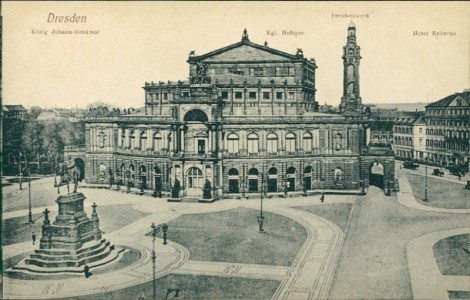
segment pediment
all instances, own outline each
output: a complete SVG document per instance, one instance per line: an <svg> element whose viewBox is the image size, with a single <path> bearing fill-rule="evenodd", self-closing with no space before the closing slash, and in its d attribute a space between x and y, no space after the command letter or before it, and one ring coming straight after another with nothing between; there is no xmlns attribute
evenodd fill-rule
<svg viewBox="0 0 470 300"><path fill-rule="evenodd" d="M469 106L469 102L468 104L467 100L460 96L458 96L450 102L448 106L456 107L461 106ZM459 104L460 102L460 106Z"/></svg>
<svg viewBox="0 0 470 300"><path fill-rule="evenodd" d="M285 56L278 54L274 53L270 51L253 47L249 45L242 45L208 57L203 61L290 61L290 59Z"/></svg>

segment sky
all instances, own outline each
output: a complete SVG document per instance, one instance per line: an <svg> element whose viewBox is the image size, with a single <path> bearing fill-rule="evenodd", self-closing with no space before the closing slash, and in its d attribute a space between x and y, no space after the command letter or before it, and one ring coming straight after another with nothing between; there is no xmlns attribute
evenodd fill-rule
<svg viewBox="0 0 470 300"><path fill-rule="evenodd" d="M318 67L316 74L316 99L321 104L339 105L342 94L343 76L342 49L346 42L348 24L353 20L357 28L357 41L361 49L360 84L363 103L432 102L469 88L470 2L239 2L6 2L2 2L3 30L3 75L2 98L3 104L22 104L26 107L83 107L99 101L109 103L119 107L143 107L144 93L142 87L146 81L174 81L188 78L188 53L193 50L200 55L240 41L243 29L247 29L251 41L262 45L266 40L270 47L293 54L301 47L306 58L315 58ZM51 13L55 16L86 16L86 23L70 23L48 22ZM99 34L52 35L52 30L99 30ZM297 36L282 35L282 30L304 32ZM433 36L433 31L454 33L447 36ZM429 35L414 35L415 30ZM271 36L268 32L277 31L277 36Z"/></svg>

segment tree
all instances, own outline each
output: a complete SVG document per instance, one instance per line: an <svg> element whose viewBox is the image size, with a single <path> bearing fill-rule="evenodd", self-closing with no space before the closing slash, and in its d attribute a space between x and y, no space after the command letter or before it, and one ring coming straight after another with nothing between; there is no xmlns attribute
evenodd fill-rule
<svg viewBox="0 0 470 300"><path fill-rule="evenodd" d="M37 158L38 168L38 172L40 168L40 155L43 148L41 134L43 130L43 125L36 121L32 120L27 122L26 121L25 129L24 133L22 137L22 148L25 155L27 161L30 162Z"/></svg>

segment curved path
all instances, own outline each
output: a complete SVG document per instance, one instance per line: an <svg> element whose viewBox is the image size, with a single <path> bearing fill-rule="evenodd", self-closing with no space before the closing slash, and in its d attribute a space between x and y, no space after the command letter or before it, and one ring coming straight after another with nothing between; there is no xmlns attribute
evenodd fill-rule
<svg viewBox="0 0 470 300"><path fill-rule="evenodd" d="M318 196L295 199L270 199L264 210L287 217L301 224L308 231L308 236L291 266L279 266L216 262L202 262L189 260L189 251L182 246L170 241L167 246L163 246L160 239L156 240L157 263L157 277L165 276L171 273L222 276L232 276L263 279L273 279L282 281L272 299L327 299L344 238L343 232L333 223L309 213L288 206L318 204ZM21 280L4 277L4 297L9 298L59 298L102 293L140 284L153 280L151 255L152 237L143 237L151 231L149 224L168 222L183 214L195 214L216 212L241 207L258 209L260 200L224 200L210 205L187 203L168 203L163 199L132 195L114 198L109 202L109 191L97 191L93 200L100 206L131 203L134 208L152 214L104 236L114 244L133 247L140 251L142 256L138 262L123 269L95 275L87 279L83 276L68 279L46 280ZM30 243L21 243L4 247L4 258L35 250ZM25 210L4 213L4 219L25 215ZM43 211L45 207L33 209L33 213ZM48 206L49 210L58 210L53 206ZM26 289L22 288L27 284L30 288Z"/></svg>
<svg viewBox="0 0 470 300"><path fill-rule="evenodd" d="M449 299L448 291L470 291L470 276L460 276L442 275L437 264L433 251L433 245L440 240L452 236L464 234L470 234L470 228L461 228L457 229L439 231L427 234L416 238L409 242L406 248L410 276L412 287L413 299Z"/></svg>

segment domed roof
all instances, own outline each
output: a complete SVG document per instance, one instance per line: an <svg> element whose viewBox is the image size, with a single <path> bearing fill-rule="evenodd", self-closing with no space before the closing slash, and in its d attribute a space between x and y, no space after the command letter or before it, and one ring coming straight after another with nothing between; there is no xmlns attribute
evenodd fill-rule
<svg viewBox="0 0 470 300"><path fill-rule="evenodd" d="M355 28L356 26L354 22L352 21L351 21L348 27L351 28Z"/></svg>

